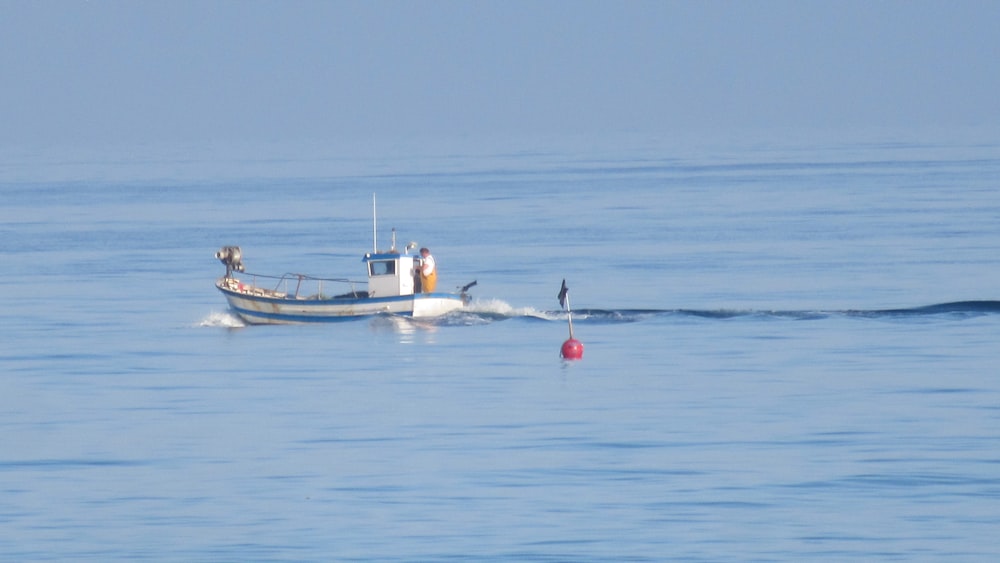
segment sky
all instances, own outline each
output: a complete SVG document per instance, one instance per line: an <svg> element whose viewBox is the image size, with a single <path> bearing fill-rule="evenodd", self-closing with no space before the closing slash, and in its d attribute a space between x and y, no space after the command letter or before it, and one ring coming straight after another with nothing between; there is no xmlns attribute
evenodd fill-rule
<svg viewBox="0 0 1000 563"><path fill-rule="evenodd" d="M861 127L944 130L974 127L1000 134L1000 2L992 0L661 1L436 1L0 0L0 145L140 143L334 140L559 135L603 136L624 133L676 136L697 133L793 128L822 130Z"/></svg>

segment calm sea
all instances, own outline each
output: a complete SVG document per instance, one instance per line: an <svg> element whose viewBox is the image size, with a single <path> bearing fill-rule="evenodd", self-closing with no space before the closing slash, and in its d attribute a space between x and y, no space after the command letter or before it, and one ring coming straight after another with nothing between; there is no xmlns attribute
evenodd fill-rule
<svg viewBox="0 0 1000 563"><path fill-rule="evenodd" d="M362 159L317 150L246 158L164 151L109 157L98 152L4 153L0 166L0 372L0 559L12 561L129 560L220 561L843 561L850 560L983 561L1000 559L1000 295L997 254L1000 237L1000 145L987 143L829 143L695 147L665 144L545 146L513 151L397 151ZM213 255L221 245L240 245L250 271L361 278L361 256L372 246L372 193L378 200L378 238L431 247L441 270L439 288L478 281L470 311L421 322L380 317L321 326L243 327L212 284L224 271ZM555 294L566 278L576 335L586 347L582 361L564 362L557 354L569 331Z"/></svg>

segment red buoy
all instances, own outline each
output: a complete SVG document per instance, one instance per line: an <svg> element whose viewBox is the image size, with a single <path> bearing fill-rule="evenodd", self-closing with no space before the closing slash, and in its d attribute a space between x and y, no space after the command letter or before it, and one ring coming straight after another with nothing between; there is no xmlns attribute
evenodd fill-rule
<svg viewBox="0 0 1000 563"><path fill-rule="evenodd" d="M570 338L563 343L561 349L561 355L564 359L575 360L582 359L583 351L583 344L574 338Z"/></svg>
<svg viewBox="0 0 1000 563"><path fill-rule="evenodd" d="M565 341L562 345L560 354L563 359L576 360L582 359L583 351L583 345L580 341L576 340L573 333L572 316L569 304L568 293L568 289L564 278L558 297L560 304L566 311L569 329L569 339Z"/></svg>

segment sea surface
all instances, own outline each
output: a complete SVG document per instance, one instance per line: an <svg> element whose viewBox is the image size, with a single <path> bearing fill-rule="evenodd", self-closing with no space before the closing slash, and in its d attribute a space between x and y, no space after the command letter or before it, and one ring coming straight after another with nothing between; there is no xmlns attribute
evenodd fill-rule
<svg viewBox="0 0 1000 563"><path fill-rule="evenodd" d="M850 140L686 145L680 142L531 144L502 150L412 147L347 154L319 146L233 155L223 150L11 151L0 153L0 555L3 561L984 561L1000 560L1000 146L997 142ZM250 272L364 278L361 257L376 243L387 247L395 227L400 246L412 240L432 249L440 269L439 289L476 282L469 310L431 321L381 317L311 326L246 326L231 314L213 282L225 272L213 255L222 245L240 245ZM570 329L555 294L566 279L575 335L585 346L583 360L563 361L558 352ZM373 195L379 219L373 236Z"/></svg>

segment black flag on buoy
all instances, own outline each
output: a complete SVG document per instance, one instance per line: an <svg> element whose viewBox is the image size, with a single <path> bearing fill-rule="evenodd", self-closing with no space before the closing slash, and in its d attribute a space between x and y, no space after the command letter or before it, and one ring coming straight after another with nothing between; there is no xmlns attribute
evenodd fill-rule
<svg viewBox="0 0 1000 563"><path fill-rule="evenodd" d="M565 309L566 296L568 292L568 288L567 288L565 279L563 279L561 288L557 296L561 307Z"/></svg>

